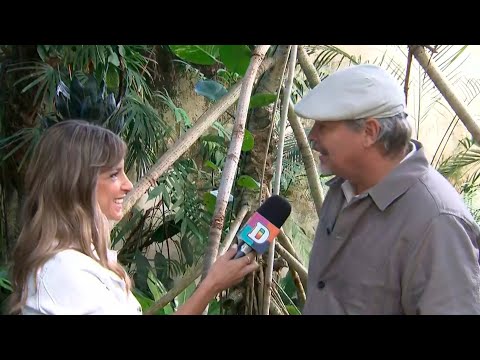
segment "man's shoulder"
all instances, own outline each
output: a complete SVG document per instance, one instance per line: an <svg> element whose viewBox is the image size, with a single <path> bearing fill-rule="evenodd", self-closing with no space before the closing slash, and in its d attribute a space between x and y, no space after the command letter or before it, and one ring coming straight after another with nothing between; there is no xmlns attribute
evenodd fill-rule
<svg viewBox="0 0 480 360"><path fill-rule="evenodd" d="M420 177L418 182L406 193L408 201L416 205L417 211L427 211L433 217L441 215L451 215L459 217L468 222L474 223L474 219L461 196L448 180L435 169L429 165L428 170Z"/></svg>

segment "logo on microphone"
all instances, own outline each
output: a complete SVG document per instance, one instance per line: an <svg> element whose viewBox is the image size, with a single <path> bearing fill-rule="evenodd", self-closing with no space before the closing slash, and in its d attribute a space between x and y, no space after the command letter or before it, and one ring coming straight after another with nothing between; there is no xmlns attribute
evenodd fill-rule
<svg viewBox="0 0 480 360"><path fill-rule="evenodd" d="M280 230L276 226L271 223L264 217L258 213L255 213L243 227L239 234L239 238L253 248L257 253L261 254L265 252L268 248L269 244L278 234Z"/></svg>

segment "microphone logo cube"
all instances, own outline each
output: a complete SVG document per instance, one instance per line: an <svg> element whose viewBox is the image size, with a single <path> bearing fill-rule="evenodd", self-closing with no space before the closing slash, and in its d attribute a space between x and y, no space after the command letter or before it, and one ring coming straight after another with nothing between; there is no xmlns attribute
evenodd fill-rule
<svg viewBox="0 0 480 360"><path fill-rule="evenodd" d="M248 221L241 230L239 234L239 238L246 243L253 249L260 254L264 253L268 248L270 243L278 234L280 230L259 213L255 213Z"/></svg>

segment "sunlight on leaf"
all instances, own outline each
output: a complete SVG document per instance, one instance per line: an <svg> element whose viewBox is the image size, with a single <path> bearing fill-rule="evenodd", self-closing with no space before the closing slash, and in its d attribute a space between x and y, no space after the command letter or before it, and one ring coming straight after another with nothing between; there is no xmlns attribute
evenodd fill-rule
<svg viewBox="0 0 480 360"><path fill-rule="evenodd" d="M238 178L237 182L237 186L243 187L247 188L251 190L259 190L260 188L260 184L251 177L247 175L242 175Z"/></svg>
<svg viewBox="0 0 480 360"><path fill-rule="evenodd" d="M249 108L252 109L261 107L266 106L270 104L275 102L277 96L276 94L266 93L260 93L252 96L250 100Z"/></svg>
<svg viewBox="0 0 480 360"><path fill-rule="evenodd" d="M251 151L254 147L254 138L252 134L249 130L245 129L245 132L243 141L241 151L246 152Z"/></svg>
<svg viewBox="0 0 480 360"><path fill-rule="evenodd" d="M230 72L237 73L242 76L245 74L250 62L251 52L249 48L245 45L221 45L220 48L220 59L225 65Z"/></svg>
<svg viewBox="0 0 480 360"><path fill-rule="evenodd" d="M213 65L217 60L219 54L219 50L218 46L214 45L169 45L170 49L180 58L188 62L201 65Z"/></svg>

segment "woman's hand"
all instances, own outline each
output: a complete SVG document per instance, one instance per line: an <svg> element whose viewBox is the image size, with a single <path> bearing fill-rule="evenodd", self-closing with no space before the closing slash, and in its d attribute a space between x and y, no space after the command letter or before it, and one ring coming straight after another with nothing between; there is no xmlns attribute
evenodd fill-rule
<svg viewBox="0 0 480 360"><path fill-rule="evenodd" d="M226 253L219 257L211 267L204 282L210 286L215 293L217 293L223 290L231 287L237 284L248 274L256 270L260 266L254 261L255 253L252 252L238 259L233 259L237 251L237 246L235 243Z"/></svg>
<svg viewBox="0 0 480 360"><path fill-rule="evenodd" d="M205 279L200 284L196 291L192 295L178 310L175 314L182 315L200 315L204 310L210 301L221 291L237 284L248 274L255 270L260 266L253 260L256 254L252 253L237 259L233 259L238 247L234 244L224 255L218 257L214 264L211 267Z"/></svg>

